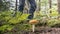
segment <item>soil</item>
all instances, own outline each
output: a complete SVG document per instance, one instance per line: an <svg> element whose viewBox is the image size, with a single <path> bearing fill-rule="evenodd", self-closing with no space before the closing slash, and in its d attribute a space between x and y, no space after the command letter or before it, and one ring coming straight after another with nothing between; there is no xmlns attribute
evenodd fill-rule
<svg viewBox="0 0 60 34"><path fill-rule="evenodd" d="M36 32L35 30L34 34L60 34L60 28L55 28L43 27L37 27ZM34 33L29 33L32 34Z"/></svg>
<svg viewBox="0 0 60 34"><path fill-rule="evenodd" d="M12 34L60 34L60 28L55 28L43 27L36 27L35 30L35 32L29 31L17 31L19 32L15 31L12 31ZM10 34L8 33L3 33L6 34Z"/></svg>

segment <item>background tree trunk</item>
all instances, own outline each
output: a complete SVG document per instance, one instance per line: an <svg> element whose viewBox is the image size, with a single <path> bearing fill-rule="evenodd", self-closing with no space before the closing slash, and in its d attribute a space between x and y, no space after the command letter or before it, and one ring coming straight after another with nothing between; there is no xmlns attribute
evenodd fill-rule
<svg viewBox="0 0 60 34"><path fill-rule="evenodd" d="M58 11L60 15L60 0L57 0L58 4Z"/></svg>
<svg viewBox="0 0 60 34"><path fill-rule="evenodd" d="M51 2L53 1L49 0L49 6L50 10L52 7L52 3Z"/></svg>

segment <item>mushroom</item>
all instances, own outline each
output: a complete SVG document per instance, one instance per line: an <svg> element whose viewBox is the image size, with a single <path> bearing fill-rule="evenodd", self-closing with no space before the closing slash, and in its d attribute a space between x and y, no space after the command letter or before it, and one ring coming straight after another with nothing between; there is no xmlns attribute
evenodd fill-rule
<svg viewBox="0 0 60 34"><path fill-rule="evenodd" d="M35 29L35 24L36 24L40 21L36 20L30 20L29 23L32 24L32 30L34 33Z"/></svg>

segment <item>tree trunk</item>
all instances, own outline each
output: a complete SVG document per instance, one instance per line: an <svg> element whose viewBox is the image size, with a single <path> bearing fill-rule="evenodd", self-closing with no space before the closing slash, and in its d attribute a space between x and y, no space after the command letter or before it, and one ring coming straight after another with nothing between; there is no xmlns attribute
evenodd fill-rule
<svg viewBox="0 0 60 34"><path fill-rule="evenodd" d="M51 2L53 1L49 0L49 6L50 10L52 7L52 3Z"/></svg>
<svg viewBox="0 0 60 34"><path fill-rule="evenodd" d="M60 15L60 0L57 0L58 4L58 11Z"/></svg>
<svg viewBox="0 0 60 34"><path fill-rule="evenodd" d="M23 13L27 13L28 15L29 11L28 11L30 7L28 0L25 0L25 4Z"/></svg>

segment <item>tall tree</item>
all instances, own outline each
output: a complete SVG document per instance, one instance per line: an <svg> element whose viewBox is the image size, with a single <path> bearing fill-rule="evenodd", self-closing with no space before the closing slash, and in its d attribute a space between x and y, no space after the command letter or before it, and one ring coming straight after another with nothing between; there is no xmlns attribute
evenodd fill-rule
<svg viewBox="0 0 60 34"><path fill-rule="evenodd" d="M52 6L52 0L49 0L49 7L51 10Z"/></svg>
<svg viewBox="0 0 60 34"><path fill-rule="evenodd" d="M60 15L60 0L57 0L58 4L58 11Z"/></svg>

